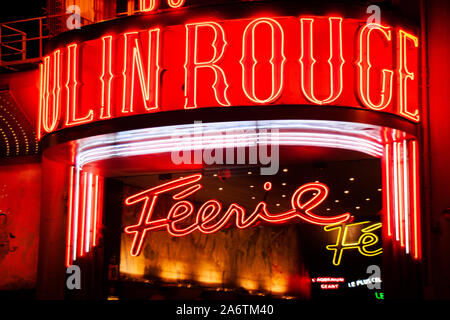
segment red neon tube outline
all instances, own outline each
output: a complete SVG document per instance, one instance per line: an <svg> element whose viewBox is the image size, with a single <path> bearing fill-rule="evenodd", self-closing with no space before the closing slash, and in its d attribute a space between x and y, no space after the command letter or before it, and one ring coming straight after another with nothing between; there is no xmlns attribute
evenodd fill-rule
<svg viewBox="0 0 450 320"><path fill-rule="evenodd" d="M159 1L157 0L139 0L139 10L143 12L150 12L156 9L157 6Z"/></svg>
<svg viewBox="0 0 450 320"><path fill-rule="evenodd" d="M418 144L416 140L411 142L412 148L413 164L412 168L413 176L413 196L414 228L414 255L413 255L415 259L420 259L421 255L420 240L420 230L419 226L420 222L419 217L419 211L420 209L418 191L419 193L418 186Z"/></svg>
<svg viewBox="0 0 450 320"><path fill-rule="evenodd" d="M163 192L168 191L194 183L202 179L202 174L197 174L175 180L147 190L127 198L124 204L129 205L144 201L139 221L137 225L125 228L124 232L128 234L135 233L130 253L132 256L136 256L140 253L147 231L160 228L162 226L158 225L153 227L151 226L143 230L142 235L139 234L139 231L134 231L132 227L137 227L150 224L151 215L158 195ZM153 221L154 224L164 220L165 219ZM153 196L150 202L150 195L154 195Z"/></svg>
<svg viewBox="0 0 450 320"><path fill-rule="evenodd" d="M43 100L42 123L42 127L45 132L51 132L55 130L59 122L60 110L61 89L60 85L61 77L60 68L61 58L61 54L60 50L55 50L52 54L45 57L44 60L44 87ZM51 95L49 91L50 81L50 66L51 62L50 57L53 56L53 73L52 90ZM49 126L47 122L49 117L49 105L50 95L52 98L52 121Z"/></svg>
<svg viewBox="0 0 450 320"><path fill-rule="evenodd" d="M228 85L224 71L217 64L223 57L225 49L228 44L225 37L225 31L217 22L203 22L201 23L185 24L186 32L186 59L184 67L185 69L185 109L190 109L197 108L197 72L199 68L209 68L213 70L215 74L215 81L212 87L217 102L223 106L231 106L227 96ZM198 37L198 28L210 27L214 32L214 39L211 45L214 51L214 54L210 61L202 62L197 61ZM216 48L219 42L219 30L221 37L221 44L220 49ZM193 29L193 40L192 37L192 27ZM219 78L219 71L221 76ZM193 82L191 79L193 76Z"/></svg>
<svg viewBox="0 0 450 320"><path fill-rule="evenodd" d="M43 97L43 93L44 87L43 89L44 75L44 64L40 62L39 67L40 78L39 97L39 106L38 113L37 132L37 140L40 141L42 136L41 125L42 121L43 121L42 117Z"/></svg>
<svg viewBox="0 0 450 320"><path fill-rule="evenodd" d="M404 190L403 196L404 204L404 215L405 245L406 253L409 254L411 250L410 249L411 239L410 224L411 226L410 219L411 215L410 202L411 202L410 195L411 191L409 177L409 167L410 167L408 159L408 144L406 139L404 139L402 145L403 161L402 166L403 164L403 176L404 186L403 184Z"/></svg>
<svg viewBox="0 0 450 320"><path fill-rule="evenodd" d="M172 8L178 8L184 5L185 1L186 0L167 0L168 5Z"/></svg>
<svg viewBox="0 0 450 320"><path fill-rule="evenodd" d="M245 95L253 102L262 104L265 103L271 103L277 100L281 95L284 84L284 67L286 62L286 58L284 54L284 32L282 27L276 20L269 18L259 18L249 23L245 29L243 35L243 42L242 57L240 61L242 68L242 87ZM258 61L255 56L255 28L261 24L265 24L269 25L271 29L272 51L270 62L272 71L271 74L271 91L272 91L267 99L261 99L256 96L256 73L255 71ZM247 45L249 30L251 33L251 38L250 45ZM249 46L251 50L251 60L248 56L247 51ZM276 48L280 48L280 52L277 52Z"/></svg>
<svg viewBox="0 0 450 320"><path fill-rule="evenodd" d="M391 165L389 155L390 157L390 145L386 143L385 150L385 164L384 168L385 172L385 184L386 208L387 218L386 216L387 224L388 236L391 237L393 233L392 231L391 210L390 184L391 180L390 171L390 167Z"/></svg>
<svg viewBox="0 0 450 320"><path fill-rule="evenodd" d="M382 81L382 85L381 98L378 104L373 103L370 97L370 71L372 67L370 60L370 36L373 30L379 31L387 41L391 42L391 28L382 26L378 24L365 24L358 33L359 45L359 59L356 64L359 71L357 74L358 78L357 83L359 84L358 95L362 103L367 107L374 110L383 110L390 104L392 97L392 87L394 71L387 69L383 69L382 72L383 76Z"/></svg>
<svg viewBox="0 0 450 320"><path fill-rule="evenodd" d="M66 246L66 267L69 267L72 263L71 254L72 244L72 222L73 216L72 218L73 212L73 195L74 171L74 167L71 167L70 170L69 186L68 213L67 235Z"/></svg>
<svg viewBox="0 0 450 320"><path fill-rule="evenodd" d="M324 217L313 214L312 210L322 203L328 195L328 187L321 183L309 183L302 186L293 194L291 202L293 208L285 213L271 214L267 209L266 202L260 202L249 216L245 218L245 209L234 202L219 220L210 226L206 225L216 218L223 208L220 202L213 199L204 203L197 212L196 223L184 229L175 228L176 223L192 215L194 209L192 204L188 201L181 201L172 206L167 218L151 221L154 207L159 194L197 182L202 179L202 174L195 174L187 177L178 179L144 191L129 197L125 201L126 206L144 201L138 224L124 228L126 234L135 234L130 252L133 257L140 254L147 232L151 230L166 229L171 236L181 237L198 230L203 233L210 234L218 231L228 223L234 214L236 214L235 226L240 229L247 228L260 218L264 221L272 223L282 223L297 217L313 224L326 225L347 222L351 217L350 213L346 213L332 217ZM305 192L315 191L316 193L311 199L304 203L300 201ZM187 189L191 191L192 187Z"/></svg>
<svg viewBox="0 0 450 320"><path fill-rule="evenodd" d="M95 247L97 243L96 244L97 233L97 229L98 209L99 211L98 205L99 189L98 191L99 185L99 176L95 174L94 193L94 198L93 196L94 202L94 209L93 226L92 231L93 229L92 242L92 247Z"/></svg>
<svg viewBox="0 0 450 320"><path fill-rule="evenodd" d="M160 28L148 29L148 43L147 66L147 77L145 78L144 68L142 64L142 58L141 51L138 39L140 34L137 31L124 33L124 65L122 73L123 79L123 90L122 113L133 113L134 98L134 92L135 70L137 69L144 106L147 111L159 109L160 72L161 74L160 59ZM129 66L128 61L130 55L128 41L128 36L134 36L131 57L132 61L131 70L131 80L130 82L127 75ZM153 83L153 90L149 89Z"/></svg>
<svg viewBox="0 0 450 320"><path fill-rule="evenodd" d="M102 84L101 99L101 108L100 119L108 119L112 117L111 112L111 86L112 80L114 76L112 72L112 36L103 36L102 39L102 75L100 76L100 80Z"/></svg>
<svg viewBox="0 0 450 320"><path fill-rule="evenodd" d="M397 172L398 190L397 190L399 202L399 221L400 239L400 243L401 247L405 247L405 241L404 218L405 212L404 207L404 203L403 194L404 190L403 181L403 173L401 157L402 154L401 149L402 148L401 143L397 142L396 146L397 146L396 150L397 154L397 162L396 164L397 168Z"/></svg>
<svg viewBox="0 0 450 320"><path fill-rule="evenodd" d="M314 94L314 65L317 61L314 59L313 50L313 26L315 19L313 18L300 18L301 26L301 56L299 60L301 65L301 85L304 96L312 103L322 105L331 103L340 97L343 89L343 66L345 62L342 51L342 18L336 17L329 17L330 39L330 56L328 60L328 63L330 67L330 88L331 88L329 97L323 100L317 99ZM332 62L334 54L333 35L335 21L338 22L339 42L338 40L339 59L340 63L338 69L337 84L335 85L334 80L335 76L333 63ZM305 42L307 38L305 35L305 21L309 26L309 43L310 47L308 60L310 60L309 67L306 67L304 62L305 58ZM309 70L310 74L309 84L305 85L305 70ZM336 85L337 90L334 89Z"/></svg>
<svg viewBox="0 0 450 320"><path fill-rule="evenodd" d="M400 29L399 28L398 35L398 47L397 51L398 61L398 72L399 94L398 93L399 101L399 113L403 116L415 122L419 122L420 120L419 110L417 108L413 113L408 110L407 99L408 98L407 91L407 79L414 80L415 74L408 71L407 64L407 46L406 42L408 39L413 41L414 47L418 47L418 38Z"/></svg>
<svg viewBox="0 0 450 320"><path fill-rule="evenodd" d="M84 172L83 177L83 191L81 219L81 231L80 248L79 255L81 258L84 254L84 247L85 231L86 233L85 226L86 213L87 201L87 172Z"/></svg>
<svg viewBox="0 0 450 320"><path fill-rule="evenodd" d="M78 125L89 122L93 120L93 111L94 110L90 109L87 115L78 119L76 115L77 104L78 82L77 78L78 72L77 64L78 58L78 44L72 44L67 46L67 80L65 85L67 96L66 108L67 112L66 117L66 121L65 125L68 127Z"/></svg>

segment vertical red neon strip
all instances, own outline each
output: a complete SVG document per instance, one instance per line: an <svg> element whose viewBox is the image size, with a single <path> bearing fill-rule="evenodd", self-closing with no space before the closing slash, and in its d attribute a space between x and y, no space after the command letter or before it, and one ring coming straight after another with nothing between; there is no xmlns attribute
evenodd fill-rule
<svg viewBox="0 0 450 320"><path fill-rule="evenodd" d="M86 210L86 214L85 241L85 253L90 252L91 239L92 231L92 219L93 215L92 213L94 201L93 196L93 174L89 173L87 178L87 187Z"/></svg>
<svg viewBox="0 0 450 320"><path fill-rule="evenodd" d="M80 245L80 249L79 254L81 258L84 254L84 245L85 235L86 229L85 231L85 226L87 203L87 172L84 172L83 177L83 191L82 204L81 209L82 207L81 218L81 224Z"/></svg>
<svg viewBox="0 0 450 320"><path fill-rule="evenodd" d="M98 200L97 227L97 237L101 234L102 221L103 207L103 197L104 179L100 177L99 176L98 195ZM98 243L98 238L97 238L96 243Z"/></svg>
<svg viewBox="0 0 450 320"><path fill-rule="evenodd" d="M42 112L43 102L42 104L43 97L43 93L44 87L43 89L44 77L44 64L42 63L40 64L39 65L40 79L39 98L39 107L38 114L37 133L37 140L40 141L41 139L42 134L41 130L42 116Z"/></svg>
<svg viewBox="0 0 450 320"><path fill-rule="evenodd" d="M386 199L385 205L386 207L386 216L387 224L388 236L391 237L392 235L392 229L391 202L391 193L390 195L391 190L390 185L391 181L390 170L391 163L390 156L390 145L386 143L385 150L385 155L384 159L385 163L384 165L385 167L385 179L384 192Z"/></svg>
<svg viewBox="0 0 450 320"><path fill-rule="evenodd" d="M66 251L66 267L69 267L72 263L71 253L72 245L72 235L73 203L73 194L74 172L74 167L70 167L70 175L68 191L69 191L68 208L68 217L67 230Z"/></svg>
<svg viewBox="0 0 450 320"><path fill-rule="evenodd" d="M402 155L401 148L402 148L401 143L397 143L397 150L396 148L397 156L397 174L398 187L397 191L398 195L399 217L400 242L401 247L405 247L405 239L404 218L404 202L403 198L404 194L403 179L403 175L401 155Z"/></svg>
<svg viewBox="0 0 450 320"><path fill-rule="evenodd" d="M413 212L413 232L414 236L413 243L414 253L413 255L415 259L421 259L421 245L420 222L420 209L419 186L419 182L418 159L418 146L417 141L411 141L412 151L412 178Z"/></svg>
<svg viewBox="0 0 450 320"><path fill-rule="evenodd" d="M410 252L410 195L411 191L409 179L409 171L408 148L408 143L406 139L403 142L403 171L404 191L403 195L404 201L404 219L405 241L405 245L406 253L409 254Z"/></svg>
<svg viewBox="0 0 450 320"><path fill-rule="evenodd" d="M394 213L395 235L395 240L399 242L399 233L400 235L399 226L399 209L398 188L398 173L396 145L397 145L394 141L393 143L393 148L392 152L393 156L392 166L393 168L394 184L393 188L394 196Z"/></svg>
<svg viewBox="0 0 450 320"><path fill-rule="evenodd" d="M111 118L111 85L113 77L112 68L112 36L106 36L102 38L103 48L102 53L102 74L100 78L102 85L101 110L100 119L106 119Z"/></svg>
<svg viewBox="0 0 450 320"><path fill-rule="evenodd" d="M75 182L74 187L75 189L74 194L74 198L73 202L74 206L73 211L74 218L73 219L73 232L72 247L73 245L72 252L72 261L75 261L77 257L78 234L79 226L79 211L80 205L79 201L80 185L80 171L77 166L76 168L75 166Z"/></svg>
<svg viewBox="0 0 450 320"><path fill-rule="evenodd" d="M97 175L95 176L94 193L94 209L93 226L92 230L93 230L92 241L92 245L94 248L97 244L97 224L99 205L98 207L99 198L98 200L99 194L99 176Z"/></svg>

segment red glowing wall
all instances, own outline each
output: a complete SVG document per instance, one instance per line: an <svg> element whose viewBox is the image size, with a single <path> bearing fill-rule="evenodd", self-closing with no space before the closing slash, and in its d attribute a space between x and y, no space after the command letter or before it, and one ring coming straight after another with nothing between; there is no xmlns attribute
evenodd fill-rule
<svg viewBox="0 0 450 320"><path fill-rule="evenodd" d="M16 165L0 166L0 290L16 290L33 289L36 284L37 263L38 259L39 231L41 176L41 171L40 164L25 164L23 165Z"/></svg>

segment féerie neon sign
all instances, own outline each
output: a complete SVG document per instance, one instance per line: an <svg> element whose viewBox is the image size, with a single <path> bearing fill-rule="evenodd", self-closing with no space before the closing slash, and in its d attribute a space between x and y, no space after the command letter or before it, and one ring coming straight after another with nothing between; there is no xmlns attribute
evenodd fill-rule
<svg viewBox="0 0 450 320"><path fill-rule="evenodd" d="M184 109L263 105L327 105L351 107L393 113L415 122L420 120L418 97L418 51L419 41L417 37L399 28L377 25L368 25L360 21L335 17L268 17L219 21L213 19L173 26L155 25L143 30L131 29L119 34L105 34L100 38L83 42L70 43L53 51L45 57L40 67L40 99L38 137L62 128L103 120L133 115Z"/></svg>
<svg viewBox="0 0 450 320"><path fill-rule="evenodd" d="M274 224L284 223L293 220L299 219L312 224L321 225L329 225L347 222L351 217L349 212L333 216L319 216L312 211L328 197L328 187L322 183L307 183L299 187L293 194L291 198L291 209L285 212L273 213L269 212L267 205L264 201L259 202L251 213L247 214L245 209L237 203L232 203L224 213L222 209L222 205L220 201L213 199L207 201L200 206L194 216L194 205L187 198L202 188L200 182L203 174L194 174L149 189L129 197L125 201L126 206L142 203L142 208L137 225L128 226L123 230L128 234L135 234L130 253L133 257L139 255L148 232L152 230L165 230L174 237L181 237L197 231L206 234L214 233L233 223L237 228L242 229L250 227L259 221ZM176 201L170 209L166 217L162 219L152 220L155 206L160 195L181 188L183 189L171 197ZM306 201L302 201L307 192L314 192L313 196ZM263 187L267 191L271 190L272 186L270 182L266 182ZM186 222L190 218L196 222Z"/></svg>

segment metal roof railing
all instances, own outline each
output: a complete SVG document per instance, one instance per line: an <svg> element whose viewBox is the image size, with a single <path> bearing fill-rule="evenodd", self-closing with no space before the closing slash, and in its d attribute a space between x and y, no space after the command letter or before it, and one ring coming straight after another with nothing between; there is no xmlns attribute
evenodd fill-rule
<svg viewBox="0 0 450 320"><path fill-rule="evenodd" d="M71 15L65 14L61 15L45 16L2 23L0 23L0 67L8 69L15 70L17 66L36 63L41 61L46 40L56 35L50 32L48 26L49 20L59 20L65 28L65 20ZM92 24L92 22L81 17L81 21L82 25ZM60 31L63 32L68 30L66 28Z"/></svg>

